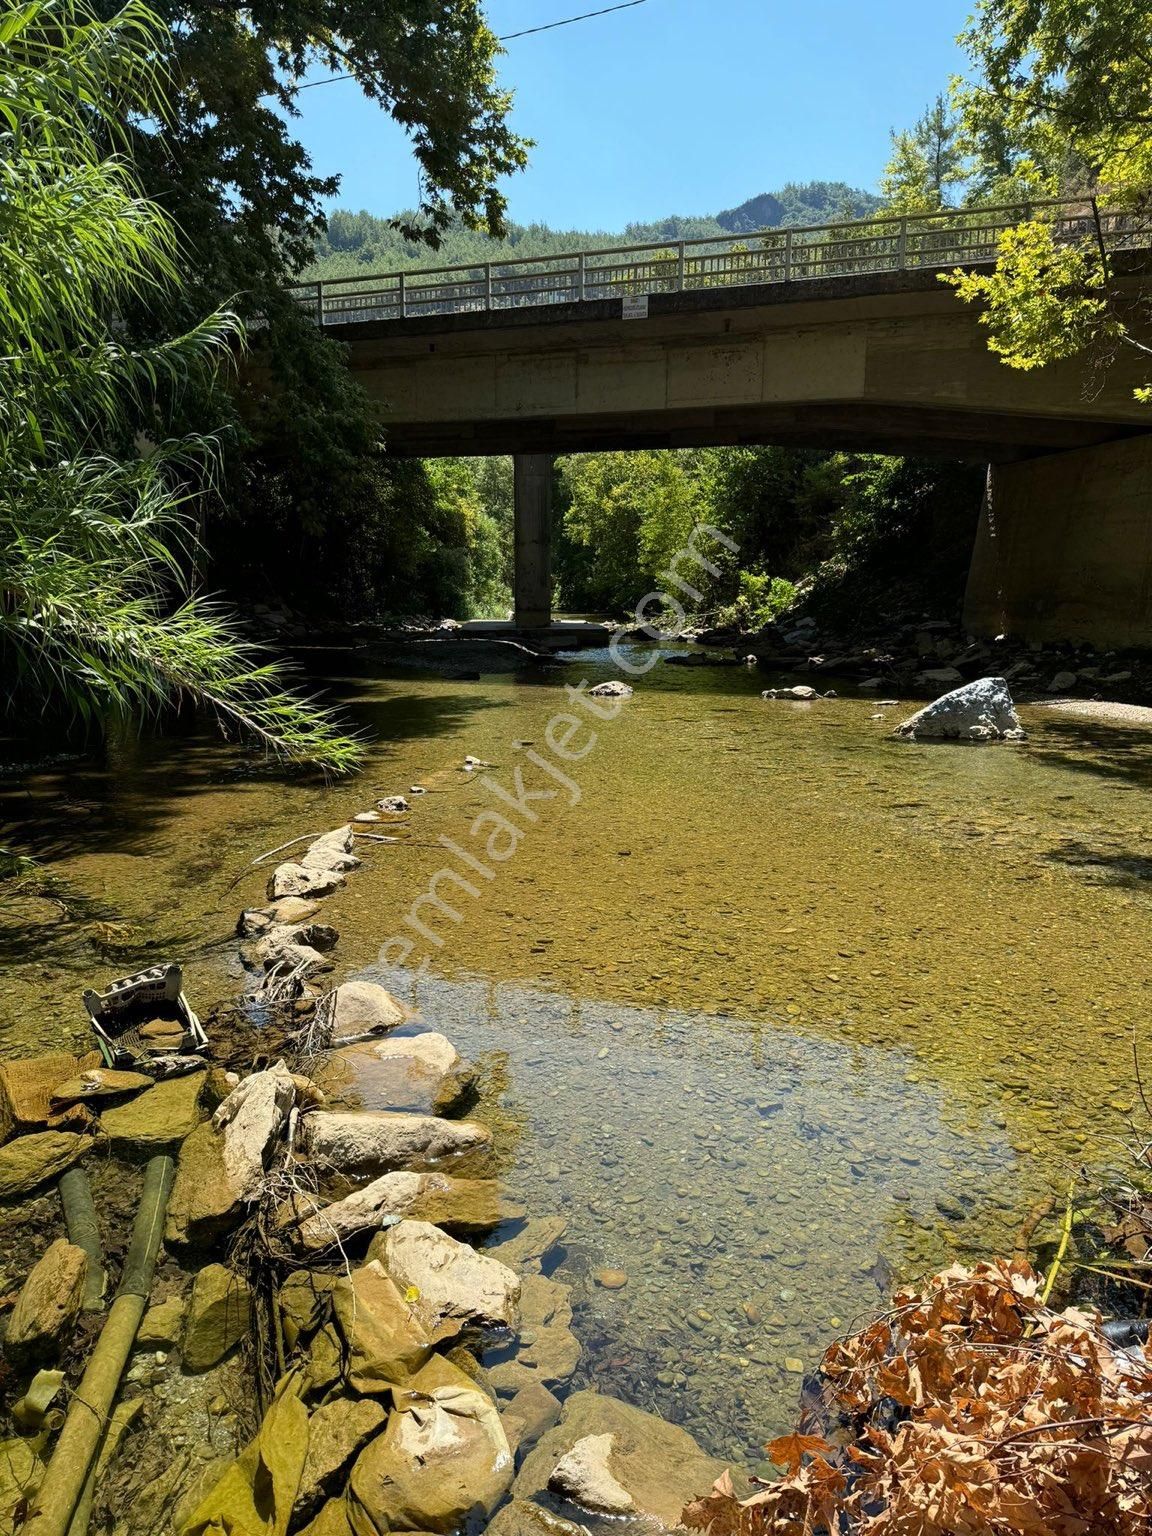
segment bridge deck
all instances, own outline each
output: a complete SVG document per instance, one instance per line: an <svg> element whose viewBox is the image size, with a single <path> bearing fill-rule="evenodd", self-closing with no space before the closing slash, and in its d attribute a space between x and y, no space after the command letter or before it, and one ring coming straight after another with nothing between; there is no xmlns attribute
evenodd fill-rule
<svg viewBox="0 0 1152 1536"><path fill-rule="evenodd" d="M769 229L729 237L638 244L582 250L551 257L504 259L476 264L335 278L295 285L292 293L325 327L350 323L485 314L543 307L611 301L617 314L644 313L650 296L738 289L784 289L867 275L933 273L995 261L1003 232L1034 216L1049 222L1060 241L1101 243L1110 252L1148 248L1151 235L1145 218L1129 211L1101 209L1094 199L1081 198L835 223L826 225Z"/></svg>

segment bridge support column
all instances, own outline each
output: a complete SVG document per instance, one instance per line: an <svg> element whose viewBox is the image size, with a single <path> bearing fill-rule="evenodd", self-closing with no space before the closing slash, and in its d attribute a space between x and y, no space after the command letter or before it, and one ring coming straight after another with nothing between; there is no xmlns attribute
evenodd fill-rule
<svg viewBox="0 0 1152 1536"><path fill-rule="evenodd" d="M1103 649L1152 645L1152 433L1100 445L992 467L967 585L963 620L970 631L987 636L1006 633L1031 641L1087 641Z"/></svg>
<svg viewBox="0 0 1152 1536"><path fill-rule="evenodd" d="M551 622L552 571L551 563L553 454L533 454L514 455L514 575L513 579L514 621L519 628L546 628Z"/></svg>

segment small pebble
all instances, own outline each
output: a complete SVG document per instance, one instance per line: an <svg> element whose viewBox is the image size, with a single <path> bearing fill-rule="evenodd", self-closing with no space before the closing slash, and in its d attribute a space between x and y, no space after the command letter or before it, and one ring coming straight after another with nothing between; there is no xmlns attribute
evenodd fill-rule
<svg viewBox="0 0 1152 1536"><path fill-rule="evenodd" d="M594 1272L595 1283L605 1289L616 1290L621 1289L628 1284L628 1276L625 1271L617 1269L602 1269Z"/></svg>

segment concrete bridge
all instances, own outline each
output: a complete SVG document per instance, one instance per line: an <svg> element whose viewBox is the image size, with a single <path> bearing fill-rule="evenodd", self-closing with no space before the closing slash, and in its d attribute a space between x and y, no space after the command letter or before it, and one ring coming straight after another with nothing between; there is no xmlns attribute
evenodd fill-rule
<svg viewBox="0 0 1152 1536"><path fill-rule="evenodd" d="M1079 358L1027 373L1008 369L989 353L978 313L940 284L939 272L993 262L999 233L1027 216L1028 209L1006 208L759 233L739 238L585 251L563 257L325 281L295 290L327 332L348 345L351 367L379 410L391 452L402 455L513 454L516 462L515 603L517 625L531 629L550 621L551 456L599 449L730 444L775 444L972 458L989 463L988 497L969 582L965 618L978 632L1010 632L1037 639L1084 638L1106 645L1152 643L1152 414L1132 397L1149 372L1134 351L1099 373ZM1123 288L1138 293L1152 238L1132 217L1081 201L1041 205L1062 239L1106 241Z"/></svg>

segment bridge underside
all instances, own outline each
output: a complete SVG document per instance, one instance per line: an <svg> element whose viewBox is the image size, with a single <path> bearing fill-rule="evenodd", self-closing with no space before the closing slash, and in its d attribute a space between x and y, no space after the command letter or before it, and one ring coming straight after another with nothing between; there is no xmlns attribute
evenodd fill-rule
<svg viewBox="0 0 1152 1536"><path fill-rule="evenodd" d="M772 445L859 452L937 456L1002 464L1071 448L1093 446L1140 432L1140 427L1095 421L960 410L928 406L823 401L800 404L752 404L538 417L400 422L388 426L388 451L400 457L452 457L472 455L563 454L613 450Z"/></svg>

